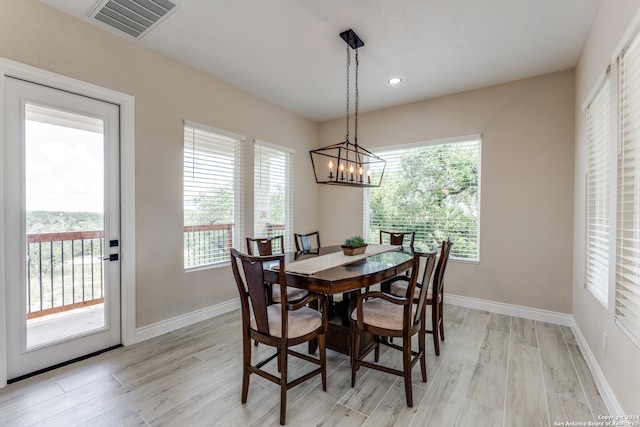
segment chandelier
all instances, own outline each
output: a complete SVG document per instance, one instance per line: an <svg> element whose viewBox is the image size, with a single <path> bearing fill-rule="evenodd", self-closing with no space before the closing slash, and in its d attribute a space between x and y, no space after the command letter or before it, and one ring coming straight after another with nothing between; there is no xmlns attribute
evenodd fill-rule
<svg viewBox="0 0 640 427"><path fill-rule="evenodd" d="M386 161L362 147L358 143L358 106L359 102L358 81L358 72L359 62L357 49L365 45L353 30L350 29L341 33L340 37L347 43L346 125L346 136L344 141L333 145L310 151L311 160L315 178L317 183L358 187L379 187L384 173ZM350 140L350 84L351 50L355 50L355 93L354 133L353 144Z"/></svg>

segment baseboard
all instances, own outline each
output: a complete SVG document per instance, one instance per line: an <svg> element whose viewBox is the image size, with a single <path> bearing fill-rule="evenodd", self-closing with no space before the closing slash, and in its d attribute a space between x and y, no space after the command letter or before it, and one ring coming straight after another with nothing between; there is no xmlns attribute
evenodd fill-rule
<svg viewBox="0 0 640 427"><path fill-rule="evenodd" d="M447 304L455 305L507 315L562 325L567 326L573 326L573 320L572 315L568 314L509 304L467 297L445 293L444 299Z"/></svg>
<svg viewBox="0 0 640 427"><path fill-rule="evenodd" d="M595 356L591 350L575 319L572 316L572 328L577 341L587 364L592 374L597 387L609 412L610 415L623 415L626 414L617 400L596 360Z"/></svg>
<svg viewBox="0 0 640 427"><path fill-rule="evenodd" d="M240 309L240 303L239 299L234 299L229 301L169 319L150 325L136 329L136 343L150 339L186 326L224 314L232 311Z"/></svg>

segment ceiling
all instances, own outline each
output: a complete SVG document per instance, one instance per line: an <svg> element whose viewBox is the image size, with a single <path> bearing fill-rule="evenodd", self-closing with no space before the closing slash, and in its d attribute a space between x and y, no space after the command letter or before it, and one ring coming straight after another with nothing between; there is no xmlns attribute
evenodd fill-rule
<svg viewBox="0 0 640 427"><path fill-rule="evenodd" d="M179 5L166 19L139 39L118 32L127 39L203 71L312 120L321 121L341 117L346 113L346 44L338 35L351 27L366 44L359 51L359 89L360 111L364 112L572 68L576 65L598 6L597 0L215 0L172 0ZM112 32L116 32L88 16L100 0L41 0L41 2ZM386 81L393 76L399 76L403 81L392 87Z"/></svg>

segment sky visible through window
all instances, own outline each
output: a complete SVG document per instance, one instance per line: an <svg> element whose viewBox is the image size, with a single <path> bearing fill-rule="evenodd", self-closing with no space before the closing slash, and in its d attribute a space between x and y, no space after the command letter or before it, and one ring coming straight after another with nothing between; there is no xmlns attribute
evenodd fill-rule
<svg viewBox="0 0 640 427"><path fill-rule="evenodd" d="M31 114L27 106L27 119L25 123L25 149L26 211L37 211L89 212L100 213L104 212L104 164L103 133L94 131L96 120L102 125L102 121L68 113L67 116L77 116L77 120L93 120L91 127L80 123L60 126L51 122L63 122L54 115L43 118L42 112L50 109L38 107L38 114ZM93 130L80 129L81 127L90 128ZM55 114L56 110L49 110Z"/></svg>

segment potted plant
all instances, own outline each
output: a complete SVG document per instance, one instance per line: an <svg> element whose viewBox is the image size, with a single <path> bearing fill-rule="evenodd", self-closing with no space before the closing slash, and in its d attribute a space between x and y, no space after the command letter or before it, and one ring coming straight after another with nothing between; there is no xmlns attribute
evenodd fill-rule
<svg viewBox="0 0 640 427"><path fill-rule="evenodd" d="M345 243L341 246L343 251L344 255L351 256L361 254L366 251L367 244L361 236L357 235L349 238L345 240Z"/></svg>

